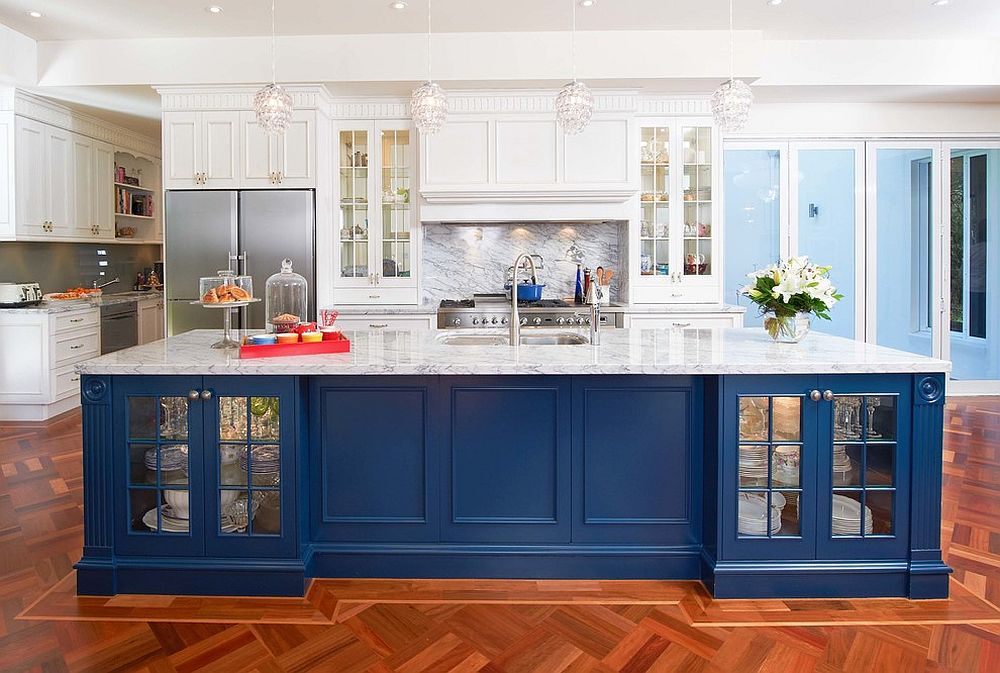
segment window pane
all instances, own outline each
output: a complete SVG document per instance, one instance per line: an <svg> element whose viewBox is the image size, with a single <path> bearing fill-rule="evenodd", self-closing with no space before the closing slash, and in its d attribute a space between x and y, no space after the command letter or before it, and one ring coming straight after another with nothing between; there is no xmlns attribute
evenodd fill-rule
<svg viewBox="0 0 1000 673"><path fill-rule="evenodd" d="M739 421L740 431L740 438L744 440L769 441L769 397L740 397L740 417Z"/></svg>
<svg viewBox="0 0 1000 673"><path fill-rule="evenodd" d="M950 327L952 331L964 332L964 286L965 214L964 157L958 156L951 159L950 223L951 233L950 268L951 305L950 310Z"/></svg>
<svg viewBox="0 0 1000 673"><path fill-rule="evenodd" d="M800 431L800 415L801 399L797 397L774 397L773 402L773 440L796 441L801 440Z"/></svg>

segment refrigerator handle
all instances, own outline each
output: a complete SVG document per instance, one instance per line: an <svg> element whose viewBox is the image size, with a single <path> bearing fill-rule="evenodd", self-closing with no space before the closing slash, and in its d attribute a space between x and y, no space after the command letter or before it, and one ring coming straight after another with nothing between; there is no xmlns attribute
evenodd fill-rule
<svg viewBox="0 0 1000 673"><path fill-rule="evenodd" d="M231 253L228 256L230 270L234 270L237 275L246 275L248 266L246 262L247 256L247 252L243 251L242 255L235 255ZM232 262L237 262L236 269L232 269ZM239 262L243 261L242 271Z"/></svg>
<svg viewBox="0 0 1000 673"><path fill-rule="evenodd" d="M248 257L248 253L245 249L242 253L241 257L243 264L243 268L242 275L249 275Z"/></svg>

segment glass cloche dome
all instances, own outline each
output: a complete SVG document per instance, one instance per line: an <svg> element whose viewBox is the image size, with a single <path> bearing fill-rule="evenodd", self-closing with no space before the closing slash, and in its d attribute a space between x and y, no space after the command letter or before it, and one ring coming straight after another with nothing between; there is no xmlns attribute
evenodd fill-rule
<svg viewBox="0 0 1000 673"><path fill-rule="evenodd" d="M308 312L308 291L306 279L292 270L292 261L287 258L282 261L280 271L267 279L265 290L265 312L267 319L267 333L277 333L292 331L298 323L307 320Z"/></svg>

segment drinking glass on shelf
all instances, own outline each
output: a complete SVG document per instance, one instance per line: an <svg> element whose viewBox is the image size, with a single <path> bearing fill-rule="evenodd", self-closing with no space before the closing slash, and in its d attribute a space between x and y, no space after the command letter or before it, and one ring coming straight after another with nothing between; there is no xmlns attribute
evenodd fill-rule
<svg viewBox="0 0 1000 673"><path fill-rule="evenodd" d="M867 438L882 438L882 434L878 432L874 429L874 418L876 409L881 405L879 396L866 397L867 425Z"/></svg>

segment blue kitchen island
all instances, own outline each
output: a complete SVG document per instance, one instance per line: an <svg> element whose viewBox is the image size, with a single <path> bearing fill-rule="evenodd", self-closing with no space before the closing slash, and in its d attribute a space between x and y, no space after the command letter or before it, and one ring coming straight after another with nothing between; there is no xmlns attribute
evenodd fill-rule
<svg viewBox="0 0 1000 673"><path fill-rule="evenodd" d="M509 346L448 344L437 331L348 331L353 350L347 354L246 360L208 347L219 334L201 330L96 358L81 365L84 445L85 545L77 576L79 594L147 593L257 595L301 595L312 577L701 579L716 597L945 597L950 570L941 559L940 519L944 385L949 363L813 332L800 344L775 344L760 330L624 330L605 331L601 345Z"/></svg>

